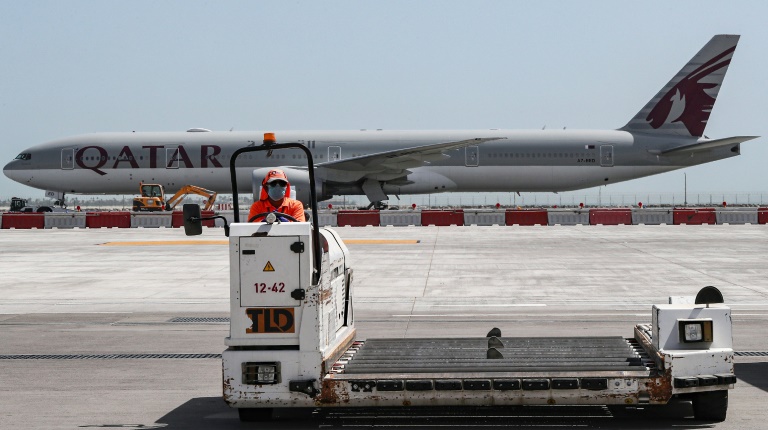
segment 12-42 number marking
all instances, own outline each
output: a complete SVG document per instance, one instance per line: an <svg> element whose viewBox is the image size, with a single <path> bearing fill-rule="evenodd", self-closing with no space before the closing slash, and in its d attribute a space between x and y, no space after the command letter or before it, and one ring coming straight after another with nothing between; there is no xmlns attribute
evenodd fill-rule
<svg viewBox="0 0 768 430"><path fill-rule="evenodd" d="M271 287L264 283L254 283L255 287L256 293L271 293L269 292L280 293L285 292L285 284L282 282L275 282Z"/></svg>

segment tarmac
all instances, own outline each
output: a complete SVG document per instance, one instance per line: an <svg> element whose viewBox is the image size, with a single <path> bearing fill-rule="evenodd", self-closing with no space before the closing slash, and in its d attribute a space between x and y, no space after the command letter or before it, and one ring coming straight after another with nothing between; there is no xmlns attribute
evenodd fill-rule
<svg viewBox="0 0 768 430"><path fill-rule="evenodd" d="M764 334L768 315L768 227L763 225L637 226L461 227L336 227L350 249L354 271L354 300L358 338L484 336L491 327L500 327L504 336L631 335L634 324L651 322L651 304L668 302L668 296L693 296L706 284L718 287L733 310L737 384L731 392L727 421L720 423L694 422L689 404L680 402L663 407L627 408L553 406L549 407L390 409L277 411L277 420L266 426L240 423L236 413L221 401L221 354L228 331L229 261L223 229L204 229L203 236L189 238L179 229L88 229L0 230L0 429L162 428L177 429L430 427L559 428L697 428L736 429L763 428L768 418L768 337ZM2 357L32 354L28 359Z"/></svg>

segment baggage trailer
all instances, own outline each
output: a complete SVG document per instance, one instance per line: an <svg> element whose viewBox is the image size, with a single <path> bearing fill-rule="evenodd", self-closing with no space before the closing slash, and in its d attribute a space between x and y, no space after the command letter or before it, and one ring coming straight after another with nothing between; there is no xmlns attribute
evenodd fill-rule
<svg viewBox="0 0 768 430"><path fill-rule="evenodd" d="M455 338L357 339L355 327L353 272L349 251L335 230L318 227L316 212L311 222L281 222L271 215L262 223L234 223L228 226L230 265L231 324L223 357L223 398L246 421L268 420L274 408L334 407L557 405L664 405L674 398L690 398L696 419L720 421L726 418L728 391L736 381L734 373L730 308L723 304L722 295L713 287L702 288L694 303L670 299L671 303L652 306L652 323L635 325L633 337L507 337L496 327L484 336ZM189 234L199 233L200 214L198 205L184 205L185 228ZM233 202L237 202L234 162L239 152L302 146L293 143L240 149L232 156Z"/></svg>

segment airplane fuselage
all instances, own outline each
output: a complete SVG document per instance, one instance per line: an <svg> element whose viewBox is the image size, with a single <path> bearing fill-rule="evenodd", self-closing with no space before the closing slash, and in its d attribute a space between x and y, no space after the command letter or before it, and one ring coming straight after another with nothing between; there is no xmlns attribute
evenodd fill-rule
<svg viewBox="0 0 768 430"><path fill-rule="evenodd" d="M360 130L354 131L275 131L278 142L300 142L312 151L316 165L399 149L474 138L501 138L478 145L445 151L445 156L418 167L409 168L404 181L381 177L383 191L388 194L416 194L446 192L554 192L580 189L615 183L739 155L739 144L688 154L658 156L659 149L671 148L707 140L688 137L654 136L615 130L492 130L414 131ZM46 190L80 194L131 194L136 192L139 183L160 183L171 191L189 183L223 193L230 192L229 163L232 153L241 147L261 145L263 131L248 132L158 132L98 133L69 137L33 147L5 167L5 174L18 182ZM304 166L303 154L296 150L280 150L269 156L264 152L245 154L237 161L239 192L251 192L251 172L255 169L269 167ZM327 181L328 193L334 195L363 194L359 182L336 180Z"/></svg>

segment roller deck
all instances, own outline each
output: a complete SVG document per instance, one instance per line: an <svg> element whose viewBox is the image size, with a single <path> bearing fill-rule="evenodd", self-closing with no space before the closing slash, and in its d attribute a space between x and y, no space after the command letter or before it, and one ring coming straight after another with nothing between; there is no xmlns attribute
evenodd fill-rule
<svg viewBox="0 0 768 430"><path fill-rule="evenodd" d="M635 340L618 337L597 337L577 338L555 337L536 338L528 337L486 338L373 339L355 342L333 367L332 374L338 377L342 375L362 375L388 377L395 375L407 375L440 377L446 374L486 374L493 376L514 374L523 377L538 373L580 374L585 372L616 376L649 376L656 365ZM500 353L501 358L488 358L491 347Z"/></svg>

